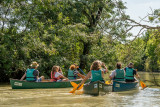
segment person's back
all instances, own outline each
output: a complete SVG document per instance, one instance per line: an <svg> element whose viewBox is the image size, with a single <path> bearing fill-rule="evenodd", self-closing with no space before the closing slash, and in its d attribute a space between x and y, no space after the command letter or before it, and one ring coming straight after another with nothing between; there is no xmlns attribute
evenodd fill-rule
<svg viewBox="0 0 160 107"><path fill-rule="evenodd" d="M103 77L102 76L102 71L100 70L91 70L91 82L98 81L104 81Z"/></svg>
<svg viewBox="0 0 160 107"><path fill-rule="evenodd" d="M134 82L135 81L133 71L135 70L133 68L127 67L125 69L125 78L126 82Z"/></svg>
<svg viewBox="0 0 160 107"><path fill-rule="evenodd" d="M135 69L133 69L133 65L134 67L133 63L129 63L128 67L125 68L125 81L128 82L134 82L135 80L134 76L135 74L138 78L139 76Z"/></svg>
<svg viewBox="0 0 160 107"><path fill-rule="evenodd" d="M74 75L74 70L69 69L68 72L68 79L71 80L76 79L77 76Z"/></svg>
<svg viewBox="0 0 160 107"><path fill-rule="evenodd" d="M29 69L27 69L26 74L26 81L36 81L36 76L34 74L35 69L33 68Z"/></svg>
<svg viewBox="0 0 160 107"><path fill-rule="evenodd" d="M79 65L78 67L76 64L72 64L74 65L71 65L68 71L68 79L72 80L75 79L83 78L84 80L85 76L79 73L77 69L79 69Z"/></svg>
<svg viewBox="0 0 160 107"><path fill-rule="evenodd" d="M124 70L120 68L122 68L122 64L119 62L117 62L116 67L117 69L113 71L112 72L109 77L111 77L109 78L117 81L124 81Z"/></svg>
<svg viewBox="0 0 160 107"><path fill-rule="evenodd" d="M114 78L114 80L119 81L124 81L124 70L122 69L116 69L116 74Z"/></svg>
<svg viewBox="0 0 160 107"><path fill-rule="evenodd" d="M91 66L90 71L91 69L91 82L97 81L101 81L104 82L104 77L103 79L104 75L104 72L101 70L102 66L101 68L102 62L98 60L96 61L94 61Z"/></svg>
<svg viewBox="0 0 160 107"><path fill-rule="evenodd" d="M20 80L23 80L26 76L26 81L33 81L40 82L44 81L44 76L39 77L39 70L38 72L37 67L40 65L36 62L32 62L30 66L32 68L28 68L27 70Z"/></svg>
<svg viewBox="0 0 160 107"><path fill-rule="evenodd" d="M97 60L93 62L90 69L89 73L87 75L81 82L78 86L79 87L84 83L85 83L86 80L90 78L91 78L91 82L99 81L104 82L105 82L104 79L104 71L101 70L102 66L101 68L102 63L98 60ZM105 67L106 71L108 71L107 68L108 67ZM104 66L105 66L104 62L103 65Z"/></svg>

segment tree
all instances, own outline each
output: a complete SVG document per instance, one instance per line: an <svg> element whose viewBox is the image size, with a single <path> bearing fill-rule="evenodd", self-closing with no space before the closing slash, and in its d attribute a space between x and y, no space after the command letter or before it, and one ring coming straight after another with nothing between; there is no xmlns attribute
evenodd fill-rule
<svg viewBox="0 0 160 107"><path fill-rule="evenodd" d="M112 35L115 35L121 38L117 33L119 30L119 32L123 32L123 28L119 29L118 29L122 24L124 22L120 22L121 17L122 17L119 13L119 11L124 11L122 10L126 8L125 7L121 1L99 0L68 0L68 3L70 7L69 9L71 8L75 11L71 11L73 12L68 14L72 17L71 20L76 23L81 23L87 27L88 29L87 34L88 32L88 36L85 40L79 40L79 42L83 43L83 47L82 51L83 51L82 55L80 57L80 66L83 70L86 67L88 58L88 55L91 54L90 49L100 43L104 35L103 33L107 33L107 31L111 31ZM104 32L104 28L108 30L106 30ZM108 21L110 21L110 25L109 23ZM117 27L117 31L116 29ZM124 38L124 35L123 36Z"/></svg>

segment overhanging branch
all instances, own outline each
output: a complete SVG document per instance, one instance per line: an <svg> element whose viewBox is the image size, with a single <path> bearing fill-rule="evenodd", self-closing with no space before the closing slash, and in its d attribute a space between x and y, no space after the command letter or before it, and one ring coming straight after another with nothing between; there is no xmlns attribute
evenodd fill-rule
<svg viewBox="0 0 160 107"><path fill-rule="evenodd" d="M159 26L155 27L147 25L144 25L137 22L131 19L126 19L129 21L136 24L136 26L138 26L142 27L146 29L159 29L160 31L160 27Z"/></svg>

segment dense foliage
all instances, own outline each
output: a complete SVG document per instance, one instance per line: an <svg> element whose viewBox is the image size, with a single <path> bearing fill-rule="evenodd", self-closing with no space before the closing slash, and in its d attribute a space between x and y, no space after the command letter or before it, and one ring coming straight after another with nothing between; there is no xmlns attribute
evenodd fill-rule
<svg viewBox="0 0 160 107"><path fill-rule="evenodd" d="M140 70L155 71L160 71L160 34L159 30L149 30L141 37L137 38L133 41L127 39L127 37L133 36L131 34L126 32L127 28L130 26L126 19L130 17L126 15L125 16L124 11L125 7L122 1L110 0L0 0L0 14L1 12L0 21L0 82L9 80L9 78L21 78L21 77L32 61L37 61L40 65L39 70L41 74L46 76L44 77L49 77L51 69L53 65L57 65L61 66L64 73L66 73L68 69L71 64L76 63L86 72L88 72L91 64L93 61L98 59L104 61L110 70L114 69L116 62L121 61L125 67L130 61L134 63L136 68ZM157 16L159 16L159 10L156 10L155 16L150 17L150 21L154 22L156 19L156 24L160 20Z"/></svg>

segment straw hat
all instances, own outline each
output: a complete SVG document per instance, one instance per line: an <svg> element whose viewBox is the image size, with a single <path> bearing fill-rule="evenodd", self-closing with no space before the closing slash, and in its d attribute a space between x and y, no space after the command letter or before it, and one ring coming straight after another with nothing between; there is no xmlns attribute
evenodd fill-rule
<svg viewBox="0 0 160 107"><path fill-rule="evenodd" d="M38 67L40 65L36 62L32 62L30 66L33 67Z"/></svg>

